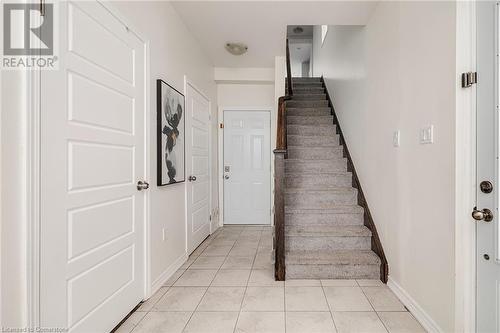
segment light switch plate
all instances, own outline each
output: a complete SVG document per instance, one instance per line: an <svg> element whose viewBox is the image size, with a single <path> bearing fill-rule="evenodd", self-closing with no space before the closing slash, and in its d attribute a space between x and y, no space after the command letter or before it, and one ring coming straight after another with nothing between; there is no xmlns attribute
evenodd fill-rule
<svg viewBox="0 0 500 333"><path fill-rule="evenodd" d="M432 144L433 142L433 125L431 125L421 128L420 133L420 144Z"/></svg>
<svg viewBox="0 0 500 333"><path fill-rule="evenodd" d="M397 130L393 132L393 146L396 147L400 147L400 130Z"/></svg>

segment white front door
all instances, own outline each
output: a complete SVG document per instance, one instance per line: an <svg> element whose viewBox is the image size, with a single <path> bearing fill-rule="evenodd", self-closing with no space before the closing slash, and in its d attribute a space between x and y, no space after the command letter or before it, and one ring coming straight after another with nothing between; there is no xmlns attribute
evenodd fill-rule
<svg viewBox="0 0 500 333"><path fill-rule="evenodd" d="M187 241L188 253L191 253L210 233L210 171L209 164L210 160L209 156L210 134L210 103L207 98L191 85L187 82L186 89L186 149L187 201Z"/></svg>
<svg viewBox="0 0 500 333"><path fill-rule="evenodd" d="M500 332L499 320L500 286L499 201L499 155L500 139L498 110L499 82L498 51L499 39L498 23L499 11L497 3L488 1L477 1L477 70L478 74L477 95L477 179L478 188L476 192L477 210L483 211L490 210L493 217L492 221L482 220L476 221L477 241L476 261L477 265L477 307L476 314L477 332ZM491 183L493 191L489 192L487 182Z"/></svg>
<svg viewBox="0 0 500 333"><path fill-rule="evenodd" d="M263 111L229 111L224 111L224 163L223 167L224 181L224 224L258 224L269 225L271 216L270 201L271 182L270 171L270 113Z"/></svg>
<svg viewBox="0 0 500 333"><path fill-rule="evenodd" d="M67 328L71 332L109 332L144 298L144 234L146 191L138 191L137 182L145 179L145 48L143 43L105 8L98 1L70 2L60 1L59 6L59 70L45 71L41 74L41 199L40 325L51 328Z"/></svg>

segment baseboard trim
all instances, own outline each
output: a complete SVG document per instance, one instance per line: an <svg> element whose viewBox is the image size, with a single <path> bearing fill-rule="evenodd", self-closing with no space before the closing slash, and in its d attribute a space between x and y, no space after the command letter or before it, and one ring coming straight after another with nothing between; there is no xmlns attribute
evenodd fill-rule
<svg viewBox="0 0 500 333"><path fill-rule="evenodd" d="M182 255L171 264L164 272L160 274L160 276L153 281L151 288L151 295L155 294L172 275L187 261L188 257L187 253L185 253Z"/></svg>
<svg viewBox="0 0 500 333"><path fill-rule="evenodd" d="M394 293L407 308L412 314L419 323L423 326L426 331L433 333L439 333L444 332L439 326L431 317L428 313L426 313L423 309L404 289L389 276L388 279L387 285Z"/></svg>

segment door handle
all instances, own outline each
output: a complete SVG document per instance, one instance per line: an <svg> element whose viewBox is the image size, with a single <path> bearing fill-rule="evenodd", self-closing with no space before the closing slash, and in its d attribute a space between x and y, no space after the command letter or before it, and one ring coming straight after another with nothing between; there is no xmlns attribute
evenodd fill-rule
<svg viewBox="0 0 500 333"><path fill-rule="evenodd" d="M144 190L145 190L149 188L149 183L145 181L144 181L141 180L137 182L137 190L141 191Z"/></svg>
<svg viewBox="0 0 500 333"><path fill-rule="evenodd" d="M225 180L226 178L226 180L230 178L230 176L229 175L225 175L224 178Z"/></svg>
<svg viewBox="0 0 500 333"><path fill-rule="evenodd" d="M472 215L472 216L475 220L480 221L491 222L493 219L493 213L488 209L478 210L476 206L473 210Z"/></svg>
<svg viewBox="0 0 500 333"><path fill-rule="evenodd" d="M197 177L192 175L193 176L189 176L188 179L188 180L192 182L192 181L196 181Z"/></svg>

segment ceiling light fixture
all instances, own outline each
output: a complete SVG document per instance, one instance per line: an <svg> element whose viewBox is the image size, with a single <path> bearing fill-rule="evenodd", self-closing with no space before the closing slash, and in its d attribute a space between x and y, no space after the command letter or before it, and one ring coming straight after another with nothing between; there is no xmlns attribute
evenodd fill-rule
<svg viewBox="0 0 500 333"><path fill-rule="evenodd" d="M230 53L234 55L241 55L247 52L248 48L248 46L243 43L233 42L227 42L225 45L225 49Z"/></svg>
<svg viewBox="0 0 500 333"><path fill-rule="evenodd" d="M298 26L294 28L293 31L294 33L299 34L303 33L304 29L302 27Z"/></svg>

